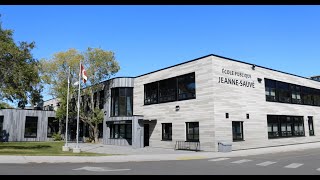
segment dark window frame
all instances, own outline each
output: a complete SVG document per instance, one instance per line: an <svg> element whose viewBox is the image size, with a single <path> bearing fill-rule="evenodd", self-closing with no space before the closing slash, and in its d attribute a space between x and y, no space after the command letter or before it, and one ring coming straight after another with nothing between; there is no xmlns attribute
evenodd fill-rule
<svg viewBox="0 0 320 180"><path fill-rule="evenodd" d="M271 102L275 102L277 101L276 90L276 81L269 79L265 79L265 90L266 100ZM272 95L274 92L274 96Z"/></svg>
<svg viewBox="0 0 320 180"><path fill-rule="evenodd" d="M132 139L132 131L132 124L124 123L122 124L110 124L109 129L110 127L110 139ZM130 129L131 129L131 135L129 132L128 134L129 130ZM116 132L118 136L116 138ZM129 128L127 127L131 127L131 128ZM121 136L122 133L122 138ZM124 128L121 128L122 127Z"/></svg>
<svg viewBox="0 0 320 180"><path fill-rule="evenodd" d="M199 142L200 136L200 131L199 122L186 122L186 141L189 142ZM190 125L192 125L192 133L189 133ZM198 133L195 132L195 128L198 128ZM188 137L191 136L192 136L192 138ZM199 138L196 138L197 137Z"/></svg>
<svg viewBox="0 0 320 180"><path fill-rule="evenodd" d="M116 88L112 88L111 91L111 108L110 106L111 111L110 113L110 117L124 117L133 116L133 87L118 87ZM124 103L121 104L120 100L124 100ZM129 99L130 103L129 105L128 103L128 97ZM121 91L124 91L124 95L120 95L123 94ZM130 106L128 109L128 105ZM121 106L122 104L123 106L123 107Z"/></svg>
<svg viewBox="0 0 320 180"><path fill-rule="evenodd" d="M267 115L268 138L269 139L281 138L300 137L305 137L305 132L304 121L303 116L296 116L278 115ZM271 125L271 131L269 131L270 124ZM274 127L277 127L277 130L274 130ZM297 126L298 130L295 129Z"/></svg>
<svg viewBox="0 0 320 180"><path fill-rule="evenodd" d="M278 95L278 97L277 98L279 102L286 103L291 103L292 93L291 94L290 84L283 82L277 81L276 84L276 95Z"/></svg>
<svg viewBox="0 0 320 180"><path fill-rule="evenodd" d="M291 84L291 97L292 101L291 99L292 104L302 104L301 87L302 86Z"/></svg>
<svg viewBox="0 0 320 180"><path fill-rule="evenodd" d="M38 122L38 117L36 116L26 116L25 125L24 134L24 138L37 138ZM27 127L27 125L31 125L29 124L33 125L31 127ZM30 132L28 131L27 130L27 129L31 129ZM32 122L32 121L36 121L37 122ZM35 125L37 126L34 126ZM33 135L34 134L36 135Z"/></svg>
<svg viewBox="0 0 320 180"><path fill-rule="evenodd" d="M172 123L162 123L162 140L165 141L172 141Z"/></svg>
<svg viewBox="0 0 320 180"><path fill-rule="evenodd" d="M284 82L280 81L272 80L273 79L264 78L265 80L265 87L266 101L269 102L274 102L291 104L295 104L313 106L320 106L320 89L312 88ZM290 92L290 103L289 101L289 97L286 97L288 101L284 101L279 98L281 98L281 94L279 94L284 92L286 92L286 93ZM271 96L275 98L270 98L271 90L269 89L274 89L274 83L276 84L275 91L274 90L275 96ZM285 84L290 87L289 91L283 89L287 89L285 88L280 88L280 86ZM300 95L300 99L298 98Z"/></svg>
<svg viewBox="0 0 320 180"><path fill-rule="evenodd" d="M233 142L240 141L244 141L243 123L243 121L232 121L232 132ZM239 124L239 126L240 132L237 132L237 128Z"/></svg>
<svg viewBox="0 0 320 180"><path fill-rule="evenodd" d="M165 103L170 102L177 101L177 78L175 77L173 78L171 78L159 81L158 92L158 102L161 103Z"/></svg>
<svg viewBox="0 0 320 180"><path fill-rule="evenodd" d="M105 99L105 95L104 90L100 90L102 91L99 91L99 109L103 109L104 107Z"/></svg>
<svg viewBox="0 0 320 180"><path fill-rule="evenodd" d="M313 117L314 116L308 116L308 124L309 132L309 136L315 136L314 130Z"/></svg>
<svg viewBox="0 0 320 180"><path fill-rule="evenodd" d="M192 73L186 74L179 76L176 77L177 81L177 99L178 101L191 99L195 99L196 97L196 85L195 78L195 74L194 72ZM194 84L190 86L192 86L195 86L191 88L190 87L186 87L191 85L189 84ZM181 90L182 88L186 90Z"/></svg>
<svg viewBox="0 0 320 180"><path fill-rule="evenodd" d="M152 82L154 83L149 83L144 85L144 105L158 104L159 100L159 82Z"/></svg>
<svg viewBox="0 0 320 180"><path fill-rule="evenodd" d="M177 101L181 101L185 100L196 99L196 79L195 72L190 72L192 73L189 73L157 81L145 84L144 85L144 105L148 105L155 104L165 103ZM185 82L189 84L193 84L195 85L190 85L189 89L181 92L181 88L187 86L182 84L182 82ZM186 78L189 77L194 80L193 81L189 79ZM194 86L194 90L192 90L191 86ZM184 97L181 96L183 95Z"/></svg>

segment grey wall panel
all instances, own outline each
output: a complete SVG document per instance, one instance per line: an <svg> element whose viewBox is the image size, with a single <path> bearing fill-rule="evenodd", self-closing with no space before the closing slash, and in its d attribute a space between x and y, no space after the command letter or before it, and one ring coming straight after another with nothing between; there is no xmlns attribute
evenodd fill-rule
<svg viewBox="0 0 320 180"><path fill-rule="evenodd" d="M4 128L9 134L9 141L46 141L48 140L47 135L47 129L48 117L55 117L55 112L51 111L32 110L12 109L3 109L5 110L0 110L0 115L4 115ZM38 117L37 130L37 138L24 138L25 126L26 116L34 116Z"/></svg>

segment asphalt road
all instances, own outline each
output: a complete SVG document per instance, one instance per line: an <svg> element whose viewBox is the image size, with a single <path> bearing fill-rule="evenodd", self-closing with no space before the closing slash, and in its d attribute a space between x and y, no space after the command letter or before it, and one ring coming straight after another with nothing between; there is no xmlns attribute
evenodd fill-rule
<svg viewBox="0 0 320 180"><path fill-rule="evenodd" d="M90 175L320 175L320 149L313 149L311 150L261 155L257 156L252 156L225 158L190 160L164 161L146 162L107 163L80 163L49 164L45 163L37 164L0 164L0 174L3 175L83 175L81 174Z"/></svg>

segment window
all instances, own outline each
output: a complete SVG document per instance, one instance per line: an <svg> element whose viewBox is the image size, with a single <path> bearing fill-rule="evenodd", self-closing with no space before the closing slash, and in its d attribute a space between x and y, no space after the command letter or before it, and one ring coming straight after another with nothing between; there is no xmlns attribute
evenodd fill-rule
<svg viewBox="0 0 320 180"><path fill-rule="evenodd" d="M172 139L172 123L162 123L162 140L167 140L171 141Z"/></svg>
<svg viewBox="0 0 320 180"><path fill-rule="evenodd" d="M103 138L103 123L99 123L98 125L99 135L98 133L98 138Z"/></svg>
<svg viewBox="0 0 320 180"><path fill-rule="evenodd" d="M302 95L303 99L303 104L306 105L313 105L313 101L312 96L313 92L312 94L312 89L307 87L303 87L302 89L303 97Z"/></svg>
<svg viewBox="0 0 320 180"><path fill-rule="evenodd" d="M132 124L111 124L110 127L110 138L117 139L131 139L132 137Z"/></svg>
<svg viewBox="0 0 320 180"><path fill-rule="evenodd" d="M99 93L99 109L103 109L104 107L103 108L104 104L104 90L101 90Z"/></svg>
<svg viewBox="0 0 320 180"><path fill-rule="evenodd" d="M145 93L144 105L145 104L153 104L158 103L158 82L153 82L155 83L152 83L144 85Z"/></svg>
<svg viewBox="0 0 320 180"><path fill-rule="evenodd" d="M111 116L132 116L133 108L133 88L113 88L111 91Z"/></svg>
<svg viewBox="0 0 320 180"><path fill-rule="evenodd" d="M290 103L291 101L291 93L289 88L289 84L288 83L280 82L278 80L277 85L277 89L279 102Z"/></svg>
<svg viewBox="0 0 320 180"><path fill-rule="evenodd" d="M320 106L320 89L316 89L297 85L278 81L267 79L265 79L265 83L266 101L287 103L298 104L309 105Z"/></svg>
<svg viewBox="0 0 320 180"><path fill-rule="evenodd" d="M320 106L320 90L316 89L314 89L313 92L313 99L314 101L313 102L315 106Z"/></svg>
<svg viewBox="0 0 320 180"><path fill-rule="evenodd" d="M48 117L48 122L47 133L47 137L51 138L54 133L58 133L59 129L59 121L53 117Z"/></svg>
<svg viewBox="0 0 320 180"><path fill-rule="evenodd" d="M244 139L243 136L243 122L239 121L232 121L232 127L233 141L242 141Z"/></svg>
<svg viewBox="0 0 320 180"><path fill-rule="evenodd" d="M36 138L37 136L37 127L38 117L26 116L25 129L24 137L27 138Z"/></svg>
<svg viewBox="0 0 320 180"><path fill-rule="evenodd" d="M276 81L271 80L267 79L265 79L265 86L266 100L269 101L276 101Z"/></svg>
<svg viewBox="0 0 320 180"><path fill-rule="evenodd" d="M97 92L95 92L93 96L94 109L95 108L97 107Z"/></svg>
<svg viewBox="0 0 320 180"><path fill-rule="evenodd" d="M303 117L299 116L293 116L275 115L269 115L267 116L268 130L268 139L272 138L287 137L291 137L304 136L304 128Z"/></svg>
<svg viewBox="0 0 320 180"><path fill-rule="evenodd" d="M147 84L144 85L144 104L147 105L161 103L176 101L191 99L196 99L196 95L195 72L163 80Z"/></svg>
<svg viewBox="0 0 320 180"><path fill-rule="evenodd" d="M301 99L301 95L300 86L296 85L291 85L291 89L292 101L293 104L300 104L302 103Z"/></svg>
<svg viewBox="0 0 320 180"><path fill-rule="evenodd" d="M304 133L304 129L303 118L301 117L291 117L292 120L293 118L293 136L302 136L306 135Z"/></svg>
<svg viewBox="0 0 320 180"><path fill-rule="evenodd" d="M177 76L178 82L178 100L194 99L195 97L195 73L191 73L186 75L185 75L178 77Z"/></svg>
<svg viewBox="0 0 320 180"><path fill-rule="evenodd" d="M163 80L159 82L159 101L160 103L167 102L175 101L176 99L177 88L176 83L176 78L173 78L169 79Z"/></svg>
<svg viewBox="0 0 320 180"><path fill-rule="evenodd" d="M187 141L190 141L199 142L199 122L187 122L186 125L187 135L186 133L187 137Z"/></svg>
<svg viewBox="0 0 320 180"><path fill-rule="evenodd" d="M2 132L3 128L3 122L4 116L0 116L0 133ZM1 135L2 134L0 134L0 135Z"/></svg>
<svg viewBox="0 0 320 180"><path fill-rule="evenodd" d="M308 122L309 130L309 134L310 136L314 136L314 132L313 117L312 116L308 116Z"/></svg>
<svg viewBox="0 0 320 180"><path fill-rule="evenodd" d="M279 137L279 125L280 125L278 121L278 117L276 116L268 115L267 121L268 123L268 137L270 138L274 138Z"/></svg>

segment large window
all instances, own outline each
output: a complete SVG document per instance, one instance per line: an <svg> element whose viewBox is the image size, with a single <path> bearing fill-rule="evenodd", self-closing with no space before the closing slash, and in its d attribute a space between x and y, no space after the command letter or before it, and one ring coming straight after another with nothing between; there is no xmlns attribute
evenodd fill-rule
<svg viewBox="0 0 320 180"><path fill-rule="evenodd" d="M2 132L3 128L3 122L4 116L0 116L0 133ZM0 134L0 135L1 135L2 134Z"/></svg>
<svg viewBox="0 0 320 180"><path fill-rule="evenodd" d="M290 97L291 99L291 94L290 90L289 85L288 83L278 82L277 83L278 96L279 102L289 103L291 102Z"/></svg>
<svg viewBox="0 0 320 180"><path fill-rule="evenodd" d="M47 133L47 137L53 137L51 136L55 133L58 133L59 129L59 122L56 118L52 117L48 117L48 122Z"/></svg>
<svg viewBox="0 0 320 180"><path fill-rule="evenodd" d="M232 121L232 127L233 141L240 141L244 140L243 133L243 122L241 121Z"/></svg>
<svg viewBox="0 0 320 180"><path fill-rule="evenodd" d="M199 140L199 122L186 122L186 131L187 141L193 141L198 142Z"/></svg>
<svg viewBox="0 0 320 180"><path fill-rule="evenodd" d="M303 136L305 135L304 128L303 117L301 116L293 116L275 115L269 115L267 116L268 130L268 138L277 138L284 137Z"/></svg>
<svg viewBox="0 0 320 180"><path fill-rule="evenodd" d="M131 139L132 137L132 124L110 124L110 138L117 139Z"/></svg>
<svg viewBox="0 0 320 180"><path fill-rule="evenodd" d="M113 88L111 91L111 116L132 116L133 108L133 88Z"/></svg>
<svg viewBox="0 0 320 180"><path fill-rule="evenodd" d="M309 134L310 136L314 136L314 132L313 117L312 116L308 116L308 122L309 130Z"/></svg>
<svg viewBox="0 0 320 180"><path fill-rule="evenodd" d="M288 83L273 80L267 79L265 79L265 85L266 101L274 102L278 102L295 104L299 104L316 106L320 106L320 89L316 89Z"/></svg>
<svg viewBox="0 0 320 180"><path fill-rule="evenodd" d="M267 101L276 101L276 81L271 80L267 79L265 79L265 89L266 97Z"/></svg>
<svg viewBox="0 0 320 180"><path fill-rule="evenodd" d="M104 90L101 90L99 93L99 109L103 109L104 107L103 108L105 99L104 96Z"/></svg>
<svg viewBox="0 0 320 180"><path fill-rule="evenodd" d="M99 135L98 133L98 138L103 138L103 123L99 123L98 125Z"/></svg>
<svg viewBox="0 0 320 180"><path fill-rule="evenodd" d="M303 87L302 89L303 99L303 104L306 105L313 105L313 100L312 95L313 97L313 91L312 89L307 87Z"/></svg>
<svg viewBox="0 0 320 180"><path fill-rule="evenodd" d="M191 73L186 75L185 75L178 77L177 76L178 82L178 100L192 99L195 98L195 73Z"/></svg>
<svg viewBox="0 0 320 180"><path fill-rule="evenodd" d="M302 103L301 98L301 93L300 86L295 85L291 85L291 91L292 99L292 103L296 104L300 104Z"/></svg>
<svg viewBox="0 0 320 180"><path fill-rule="evenodd" d="M191 99L196 99L196 95L195 72L163 80L147 84L144 85L144 103L145 105L161 103Z"/></svg>
<svg viewBox="0 0 320 180"><path fill-rule="evenodd" d="M159 82L159 101L160 103L167 102L171 102L176 100L177 94L176 78L173 78L169 79L163 80Z"/></svg>
<svg viewBox="0 0 320 180"><path fill-rule="evenodd" d="M172 123L162 123L162 140L172 141L170 140L172 140Z"/></svg>
<svg viewBox="0 0 320 180"><path fill-rule="evenodd" d="M37 127L38 117L28 116L26 116L25 129L24 137L27 138L36 138L37 136Z"/></svg>
<svg viewBox="0 0 320 180"><path fill-rule="evenodd" d="M158 103L158 82L153 82L155 83L146 84L144 85L145 93L144 104L154 104Z"/></svg>
<svg viewBox="0 0 320 180"><path fill-rule="evenodd" d="M319 106L320 106L320 90L316 89L313 89L313 101L314 105Z"/></svg>

